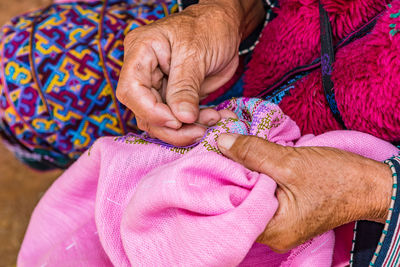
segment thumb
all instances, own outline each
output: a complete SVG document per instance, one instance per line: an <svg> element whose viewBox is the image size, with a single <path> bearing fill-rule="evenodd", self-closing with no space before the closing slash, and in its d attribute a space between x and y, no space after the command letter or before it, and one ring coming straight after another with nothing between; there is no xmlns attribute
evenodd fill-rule
<svg viewBox="0 0 400 267"><path fill-rule="evenodd" d="M183 54L179 55L171 56L172 61L166 91L166 101L175 116L183 123L193 123L199 118L199 109L200 89L205 77L205 68L194 57L186 56Z"/></svg>
<svg viewBox="0 0 400 267"><path fill-rule="evenodd" d="M278 180L281 176L281 172L284 168L284 159L289 152L290 147L282 146L265 140L255 136L246 136L235 134L222 134L218 139L218 146L222 153L229 158L243 165L247 168L254 171L265 174L271 177L279 184Z"/></svg>

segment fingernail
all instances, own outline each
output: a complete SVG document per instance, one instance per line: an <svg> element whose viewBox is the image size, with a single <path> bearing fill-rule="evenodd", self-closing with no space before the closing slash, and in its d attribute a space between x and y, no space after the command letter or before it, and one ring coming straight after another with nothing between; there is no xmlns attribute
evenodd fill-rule
<svg viewBox="0 0 400 267"><path fill-rule="evenodd" d="M186 113L193 114L194 112L193 106L190 104L186 102L183 102L179 104L179 108L178 109L180 113Z"/></svg>
<svg viewBox="0 0 400 267"><path fill-rule="evenodd" d="M198 126L195 130L194 128L193 135L191 136L196 136L195 141L196 142L201 141L199 140L203 139L204 136L206 132L206 129L202 128L198 128Z"/></svg>
<svg viewBox="0 0 400 267"><path fill-rule="evenodd" d="M194 124L201 127L205 129L207 129L207 126L199 123L197 122L192 123Z"/></svg>
<svg viewBox="0 0 400 267"><path fill-rule="evenodd" d="M169 121L165 123L165 126L173 129L178 129L181 125L180 123L174 120L170 121Z"/></svg>
<svg viewBox="0 0 400 267"><path fill-rule="evenodd" d="M226 150L226 151L230 150L230 149L238 137L238 135L237 134L233 134L227 133L229 134L222 134L218 139L218 146L222 149Z"/></svg>
<svg viewBox="0 0 400 267"><path fill-rule="evenodd" d="M204 136L204 134L200 136L195 139L195 143L199 142L199 141L203 140Z"/></svg>
<svg viewBox="0 0 400 267"><path fill-rule="evenodd" d="M217 121L213 120L211 120L207 122L207 126L211 126L215 125Z"/></svg>

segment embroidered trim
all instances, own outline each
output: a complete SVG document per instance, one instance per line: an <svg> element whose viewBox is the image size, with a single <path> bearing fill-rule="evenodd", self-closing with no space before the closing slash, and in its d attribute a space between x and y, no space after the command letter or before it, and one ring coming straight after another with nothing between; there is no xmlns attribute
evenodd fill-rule
<svg viewBox="0 0 400 267"><path fill-rule="evenodd" d="M384 228L377 247L375 251L372 260L371 258L370 266L374 266L377 258L382 248L382 246L383 242L386 237L390 223L391 218L393 213L393 210L396 198L397 190L397 175L396 170L393 164L390 160L386 160L385 163L388 164L392 172L393 184L392 189L392 193L390 206L388 215L386 219Z"/></svg>
<svg viewBox="0 0 400 267"><path fill-rule="evenodd" d="M266 11L266 16L265 21L263 27L263 29L267 26L271 18L272 13L272 8L276 7L275 3L273 3L269 0L264 0L264 5L270 8ZM253 45L246 49L239 51L239 56L244 55L254 50L254 49L259 42L260 39L262 35L262 33L261 32L257 39L254 43Z"/></svg>
<svg viewBox="0 0 400 267"><path fill-rule="evenodd" d="M373 257L370 263L370 266L388 266L398 266L399 256L399 247L398 243L400 242L400 226L396 213L398 216L399 208L396 200L398 193L397 187L398 181L398 175L397 171L400 164L400 157L394 157L384 162L389 165L392 172L393 184L391 203L388 216L385 222L385 226L382 232L382 234L379 242ZM384 243L385 243L386 255L380 255L381 250ZM392 224L389 232L388 229L391 223L395 225L394 229ZM389 240L384 240L389 235ZM378 255L379 257L379 262L377 263ZM386 245L389 241L389 246Z"/></svg>
<svg viewBox="0 0 400 267"><path fill-rule="evenodd" d="M178 10L179 12L183 11L183 7L182 0L177 0L178 6Z"/></svg>
<svg viewBox="0 0 400 267"><path fill-rule="evenodd" d="M353 265L354 253L356 240L357 232L357 226L358 222L355 222L355 225L353 231L352 247L351 250L350 259L349 264L350 262L350 267L354 266Z"/></svg>
<svg viewBox="0 0 400 267"><path fill-rule="evenodd" d="M392 218L395 213L395 208L396 200L398 192L397 188L398 184L396 168L393 162L394 160L400 164L399 158L394 157L390 159L383 162L388 164L392 172L392 177L393 181L392 190L391 201L387 218L386 218L384 227L382 233L375 251L371 260L369 266L378 266L382 265L380 264L375 265L379 256L381 262L381 253L384 243L389 242L385 238L392 233L396 232L400 226L400 225L396 225L395 229L389 231L389 227L394 227L389 224L395 220L396 222L396 217ZM358 224L357 225L357 221L354 228L354 233L352 243L352 247L349 264L352 267L354 262L354 252L357 232L357 228ZM388 267L391 262L394 254L398 254L395 252L386 254L388 255L383 255L385 264L383 265ZM396 235L394 235L390 243L390 246L395 246L395 242L397 239L400 240L400 234L396 240ZM393 255L391 258L388 263L389 254ZM394 264L389 266L395 266ZM385 251L390 251L389 249L387 250ZM387 245L384 246L387 247Z"/></svg>
<svg viewBox="0 0 400 267"><path fill-rule="evenodd" d="M285 74L275 83L271 86L267 88L256 96L262 98L274 91L286 83L288 79L289 79L295 75L305 72L314 70L321 66L321 58L317 58L307 65L303 65L295 68L291 70ZM385 12L381 12L365 24L360 28L354 31L347 36L343 39L335 46L335 50L343 47L364 36L370 32L376 24L378 18L380 18Z"/></svg>
<svg viewBox="0 0 400 267"><path fill-rule="evenodd" d="M389 25L391 38L392 38L400 31L398 25L396 23L392 23ZM400 10L398 10L398 11L394 13L390 13L390 16L388 16L392 19L395 19L399 17L400 15ZM388 4L388 6L391 10L392 9L392 5L390 4Z"/></svg>
<svg viewBox="0 0 400 267"><path fill-rule="evenodd" d="M271 19L272 11L271 9L275 7L276 5L269 0L263 0L265 6L270 8L266 11L266 16L265 21L263 27L264 28L266 27L270 20ZM259 43L259 39L261 38L262 34L261 32L254 44L252 45L248 48L241 50L238 52L239 56L244 55L254 50L255 46ZM177 0L178 6L178 10L179 12L183 11L183 5L182 0Z"/></svg>
<svg viewBox="0 0 400 267"><path fill-rule="evenodd" d="M215 126L208 128L201 140L191 145L187 146L177 147L157 139L152 138L146 133L140 134L130 133L124 136L118 136L114 138L114 142L121 142L127 144L140 144L144 145L155 144L177 153L184 154L198 145L202 145L208 151L213 151L221 155L217 143L218 136L223 133L236 133L244 135L254 135L269 141L270 129L279 127L288 117L281 111L277 105L265 100L254 98L233 98L222 103L215 108L217 110L227 109L235 113L239 118L229 118L219 121Z"/></svg>

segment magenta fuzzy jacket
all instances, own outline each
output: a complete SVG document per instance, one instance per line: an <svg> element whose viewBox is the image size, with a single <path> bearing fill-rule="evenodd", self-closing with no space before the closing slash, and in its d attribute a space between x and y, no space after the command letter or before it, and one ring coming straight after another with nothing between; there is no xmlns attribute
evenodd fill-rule
<svg viewBox="0 0 400 267"><path fill-rule="evenodd" d="M370 0L320 0L329 14L335 44L376 16L380 15L374 28L369 34L337 50L332 75L338 108L348 129L365 132L391 142L400 142L400 36L398 32L400 25L400 1ZM259 44L256 47L245 76L245 96L254 96L280 79L287 71L299 66L309 64L320 56L320 28L318 0L280 0L280 7L274 9L278 16L264 28ZM332 115L323 92L320 69L316 69L295 83L288 96L284 97L280 105L283 111L297 122L303 134L309 133L318 134L331 130L342 129Z"/></svg>

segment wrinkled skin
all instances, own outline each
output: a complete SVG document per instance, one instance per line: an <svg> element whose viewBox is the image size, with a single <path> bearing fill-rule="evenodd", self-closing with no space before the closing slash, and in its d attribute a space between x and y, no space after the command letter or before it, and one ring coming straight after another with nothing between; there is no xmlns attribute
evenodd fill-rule
<svg viewBox="0 0 400 267"><path fill-rule="evenodd" d="M117 98L136 115L138 127L151 135L174 145L181 146L190 144L203 136L207 126L213 125L222 118L234 116L226 111L220 112L210 109L199 110L199 101L210 93L214 91L231 79L238 65L238 49L241 39L247 35L263 20L264 10L260 0L208 0L189 7L183 11L132 31L127 35L124 42L125 52L124 62L117 89Z"/></svg>
<svg viewBox="0 0 400 267"><path fill-rule="evenodd" d="M237 52L240 41L245 37L263 20L264 12L260 0L200 0L199 4L191 6L184 11L135 30L128 34L125 40L125 56L116 95L120 101L133 111L137 119L139 128L164 141L179 146L188 145L203 136L206 126L212 125L220 119L235 116L229 111L218 112L210 109L199 110L199 100L215 90L230 79L238 64ZM299 148L285 147L253 137L222 135L219 139L220 149L225 155L251 169L266 174L278 183L277 196L280 208L258 240L279 252L284 252L322 233L349 222L362 219L383 222L386 218L391 192L391 178L390 169L384 164L347 152L331 148L315 147Z"/></svg>
<svg viewBox="0 0 400 267"><path fill-rule="evenodd" d="M284 252L297 246L312 238L346 223L358 220L370 220L384 223L389 209L392 186L391 172L387 165L352 153L333 148L323 147L288 147L275 144L253 136L243 136L228 134L223 134L218 141L219 147L225 155L238 162L250 169L267 175L274 179L278 185L276 194L279 204L277 212L257 241L267 245L277 252Z"/></svg>

